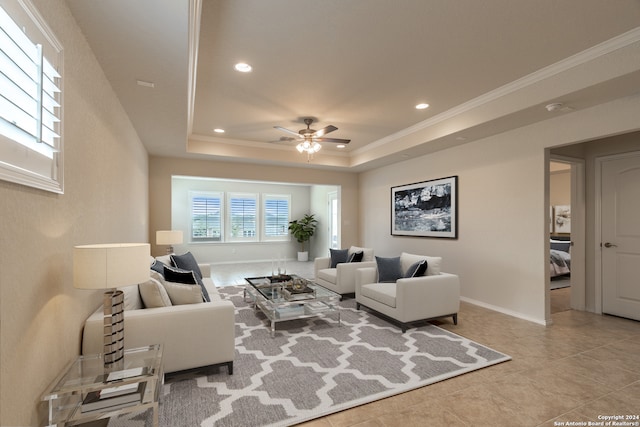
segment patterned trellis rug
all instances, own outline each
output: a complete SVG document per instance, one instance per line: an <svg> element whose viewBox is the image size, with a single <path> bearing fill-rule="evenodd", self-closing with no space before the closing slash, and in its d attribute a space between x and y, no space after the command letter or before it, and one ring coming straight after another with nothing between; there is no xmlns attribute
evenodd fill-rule
<svg viewBox="0 0 640 427"><path fill-rule="evenodd" d="M160 426L288 426L420 387L509 360L509 356L425 322L422 326L410 329L403 335L399 328L365 311L356 311L354 299L342 300L341 327L335 315L278 323L275 337L271 338L265 317L243 301L242 286L221 287L219 292L236 304L236 357L234 363L234 375L229 376L224 367L167 376L165 384L165 393L160 409ZM110 425L143 426L150 424L150 417L142 414L110 421Z"/></svg>

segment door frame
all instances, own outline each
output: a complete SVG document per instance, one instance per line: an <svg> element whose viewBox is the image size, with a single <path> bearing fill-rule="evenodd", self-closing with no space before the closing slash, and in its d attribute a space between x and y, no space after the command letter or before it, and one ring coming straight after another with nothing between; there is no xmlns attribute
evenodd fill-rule
<svg viewBox="0 0 640 427"><path fill-rule="evenodd" d="M582 311L586 310L586 189L586 163L584 159L577 158L566 156L550 154L549 158L549 162L553 161L570 164L571 168L571 269L571 277L570 308ZM549 295L546 299L546 308L548 314L550 311L550 294L546 293ZM546 286L549 288L550 276L547 265L547 277ZM547 192L547 201L549 198L549 192ZM576 287L576 283L581 285Z"/></svg>
<svg viewBox="0 0 640 427"><path fill-rule="evenodd" d="M609 155L595 157L595 207L594 218L595 222L594 239L594 248L593 246L595 264L594 266L595 304L594 311L598 314L603 314L603 295L602 272L602 250L601 246L602 242L602 166L604 162L626 158L640 156L640 151L631 151L631 152Z"/></svg>

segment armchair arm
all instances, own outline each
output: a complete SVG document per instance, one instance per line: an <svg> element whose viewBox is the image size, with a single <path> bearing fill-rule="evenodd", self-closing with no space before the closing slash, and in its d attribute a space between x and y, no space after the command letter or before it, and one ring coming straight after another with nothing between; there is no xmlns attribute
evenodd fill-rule
<svg viewBox="0 0 640 427"><path fill-rule="evenodd" d="M343 284L355 284L356 280L356 272L361 269L376 267L376 261L367 261L365 262L341 263L337 264L336 269L336 284L339 288Z"/></svg>
<svg viewBox="0 0 640 427"><path fill-rule="evenodd" d="M331 257L318 257L314 259L314 277L318 278L317 274L319 270L330 268Z"/></svg>
<svg viewBox="0 0 640 427"><path fill-rule="evenodd" d="M366 284L375 283L377 278L377 267L367 267L365 268L361 268L356 271L355 278L355 287L356 299L361 292L361 286Z"/></svg>
<svg viewBox="0 0 640 427"><path fill-rule="evenodd" d="M441 273L436 275L413 278L399 279L396 283L396 305L397 311L402 318L397 320L408 322L425 318L425 312L430 317L436 317L454 314L459 311L460 291L459 279L457 275L446 273Z"/></svg>

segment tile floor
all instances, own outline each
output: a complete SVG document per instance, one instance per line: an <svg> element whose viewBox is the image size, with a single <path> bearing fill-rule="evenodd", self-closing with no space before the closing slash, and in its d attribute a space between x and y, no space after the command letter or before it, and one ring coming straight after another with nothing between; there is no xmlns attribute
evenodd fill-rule
<svg viewBox="0 0 640 427"><path fill-rule="evenodd" d="M553 324L547 327L508 316L466 303L462 303L457 327L448 320L436 323L441 327L510 355L514 360L389 398L337 413L305 423L302 427L479 426L539 426L582 425L602 421L598 416L640 416L640 322L570 310L563 310L552 313ZM222 270L214 266L214 278ZM293 264L288 271L296 272ZM229 271L226 278L232 278L233 274ZM228 284L219 280L217 284Z"/></svg>

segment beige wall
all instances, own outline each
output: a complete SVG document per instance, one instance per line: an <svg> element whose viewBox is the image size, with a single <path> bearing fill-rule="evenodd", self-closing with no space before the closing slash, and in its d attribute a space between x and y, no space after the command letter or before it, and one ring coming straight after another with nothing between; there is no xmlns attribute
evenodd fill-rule
<svg viewBox="0 0 640 427"><path fill-rule="evenodd" d="M2 238L0 249L0 420L1 426L29 426L44 425L46 418L39 398L64 366L79 354L81 329L85 318L101 304L101 293L74 289L72 282L72 249L74 245L107 242L147 241L148 219L148 160L146 152L73 19L63 0L34 0L35 5L64 46L64 128L65 194L59 195L0 181L0 234Z"/></svg>
<svg viewBox="0 0 640 427"><path fill-rule="evenodd" d="M566 171L552 172L549 178L549 198L551 206L562 205L571 205L571 174L570 169Z"/></svg>
<svg viewBox="0 0 640 427"><path fill-rule="evenodd" d="M548 292L548 244L547 239L549 203L548 198L548 158L545 147L564 145L635 130L639 128L640 96L635 96L552 119L454 148L363 173L360 178L360 205L363 233L363 245L373 247L377 255L394 256L403 251L444 257L443 270L460 275L463 298L472 302L540 323L548 323L550 317L547 304ZM459 176L459 236L457 240L390 236L390 187L453 175Z"/></svg>
<svg viewBox="0 0 640 427"><path fill-rule="evenodd" d="M150 236L155 236L155 231L169 229L172 223L171 212L171 176L188 176L273 182L282 182L306 184L316 184L322 186L340 186L342 198L342 239L343 247L360 244L360 231L358 218L358 175L354 173L340 172L329 172L310 168L276 167L265 165L245 164L241 163L169 158L151 156L149 166L150 204L149 230ZM319 189L311 195L310 205L312 209L318 208ZM163 252L165 248L156 247L152 237L152 254ZM315 242L311 253L320 251Z"/></svg>

